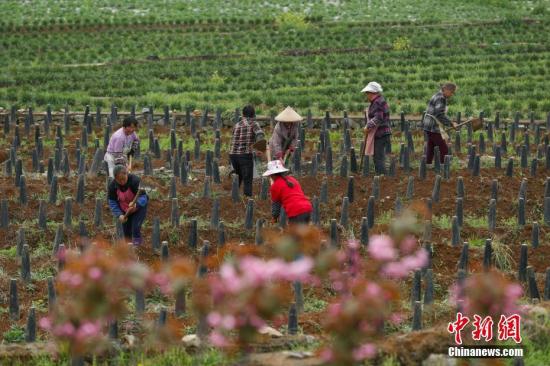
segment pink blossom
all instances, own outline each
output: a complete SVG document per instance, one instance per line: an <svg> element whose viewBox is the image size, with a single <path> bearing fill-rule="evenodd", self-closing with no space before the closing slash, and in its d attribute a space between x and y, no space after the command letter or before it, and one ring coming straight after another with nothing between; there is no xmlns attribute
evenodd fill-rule
<svg viewBox="0 0 550 366"><path fill-rule="evenodd" d="M79 274L75 274L70 278L69 283L71 286L76 287L80 286L83 282L83 279L81 275Z"/></svg>
<svg viewBox="0 0 550 366"><path fill-rule="evenodd" d="M366 287L366 294L371 297L377 297L381 295L382 293L381 289L377 284L373 283L368 283L368 285Z"/></svg>
<svg viewBox="0 0 550 366"><path fill-rule="evenodd" d="M218 327L220 324L222 320L222 315L217 312L212 312L208 314L207 319L209 325L213 327Z"/></svg>
<svg viewBox="0 0 550 366"><path fill-rule="evenodd" d="M359 246L359 241L358 241L354 239L348 241L348 246L349 248L354 250L359 249L360 245Z"/></svg>
<svg viewBox="0 0 550 366"><path fill-rule="evenodd" d="M88 272L88 276L93 280L99 280L102 276L102 272L100 268L96 267L91 267Z"/></svg>
<svg viewBox="0 0 550 366"><path fill-rule="evenodd" d="M406 255L412 253L417 246L417 242L415 238L413 236L409 235L401 242L400 248L402 252Z"/></svg>
<svg viewBox="0 0 550 366"><path fill-rule="evenodd" d="M100 333L100 328L98 324L90 322L85 322L79 327L77 331L76 336L78 339L83 339L97 337Z"/></svg>
<svg viewBox="0 0 550 366"><path fill-rule="evenodd" d="M216 331L212 331L209 336L209 339L212 344L213 345L217 347L226 347L230 344L229 343L224 335Z"/></svg>
<svg viewBox="0 0 550 366"><path fill-rule="evenodd" d="M353 356L354 360L359 361L361 361L365 359L374 357L376 354L376 347L372 344L368 343L362 345L358 348L353 351Z"/></svg>
<svg viewBox="0 0 550 366"><path fill-rule="evenodd" d="M48 317L42 317L39 321L39 326L44 329L47 330L51 330L52 326L52 320Z"/></svg>
<svg viewBox="0 0 550 366"><path fill-rule="evenodd" d="M409 273L408 269L403 266L402 266L400 262L392 262L387 264L383 267L382 271L384 275L390 278L402 278L407 277L408 273Z"/></svg>
<svg viewBox="0 0 550 366"><path fill-rule="evenodd" d="M320 358L326 363L332 362L334 359L334 355L332 350L330 349L323 349L320 354Z"/></svg>
<svg viewBox="0 0 550 366"><path fill-rule="evenodd" d="M397 313L392 313L390 316L390 322L394 324L395 325L397 325L403 322L404 318L403 314Z"/></svg>
<svg viewBox="0 0 550 366"><path fill-rule="evenodd" d="M507 298L514 301L521 297L523 293L523 291L522 287L518 284L514 283L507 286L506 290L506 294Z"/></svg>
<svg viewBox="0 0 550 366"><path fill-rule="evenodd" d="M313 260L308 257L303 257L288 264L287 267L282 275L284 276L286 280L291 281L295 281L304 280L307 276L313 267Z"/></svg>
<svg viewBox="0 0 550 366"><path fill-rule="evenodd" d="M59 275L58 278L61 283L68 283L72 276L70 272L66 271L62 271Z"/></svg>
<svg viewBox="0 0 550 366"><path fill-rule="evenodd" d="M342 307L341 303L333 303L328 306L328 313L330 317L334 317L338 316L341 312Z"/></svg>
<svg viewBox="0 0 550 366"><path fill-rule="evenodd" d="M66 323L55 327L53 331L54 335L58 336L59 337L71 337L73 336L75 332L75 328L72 323L68 322Z"/></svg>
<svg viewBox="0 0 550 366"><path fill-rule="evenodd" d="M407 271L410 271L418 269L423 267L427 264L428 260L428 254L426 250L422 248L422 249L418 250L414 255L408 256L402 259L401 261L403 266L409 270Z"/></svg>
<svg viewBox="0 0 550 366"><path fill-rule="evenodd" d="M232 315L227 315L223 317L220 324L222 328L229 330L234 329L236 324L236 320L234 316Z"/></svg>
<svg viewBox="0 0 550 366"><path fill-rule="evenodd" d="M392 239L386 235L376 235L371 238L368 247L368 251L371 256L376 260L381 261L388 261L396 259L397 255L397 252L394 247Z"/></svg>

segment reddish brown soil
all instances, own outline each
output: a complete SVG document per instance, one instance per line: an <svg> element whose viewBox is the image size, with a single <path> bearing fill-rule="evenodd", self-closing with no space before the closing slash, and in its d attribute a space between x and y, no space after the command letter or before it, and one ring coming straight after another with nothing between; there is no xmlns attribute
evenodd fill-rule
<svg viewBox="0 0 550 366"><path fill-rule="evenodd" d="M500 185L497 205L498 229L492 234L485 228L473 228L465 224L461 231L462 240L494 238L509 246L516 262L508 276L515 277L521 243L530 243L532 221L541 221L540 248L529 248L529 263L535 270L540 291L544 282L543 274L550 265L550 247L548 243L548 229L542 225L542 206L545 175L541 170L538 177L528 177L526 210L528 226L519 231L503 225L501 219L517 217L517 200L521 177L517 175L520 169L516 168L516 177L506 177L503 170L483 169L480 177L472 177L468 170L452 171L452 178L441 183L440 201L433 204L433 217L454 216L457 176L463 176L465 186L464 217L486 217L487 213L492 179L498 179ZM160 239L168 241L171 255L197 256L198 251L194 252L187 245L190 218L199 219L199 245L205 239L214 245L212 255L216 256L217 232L209 227L212 199L201 198L205 176L199 174L186 186L176 185L181 219L179 228L170 228L169 178L155 177L144 178L156 190L148 208L148 219L142 231L146 243L138 251L139 259L150 264L159 260L158 256L151 248L151 218L159 217L163 226ZM9 199L10 228L0 230L0 249L6 249L14 245L18 228L25 222L26 238L31 250L32 272L56 268L55 259L50 256L32 257L40 242L54 243L56 223L44 231L36 230L38 197L47 200L49 190L45 176L37 177L27 176L29 203L25 207L18 203L19 190L14 186L14 177L0 177L1 196ZM78 243L78 217L86 217L87 227L93 238L110 240L115 236L110 211L105 203L103 210L104 227L98 230L91 226L96 195L105 191L105 176L86 179L86 199L83 206L73 202L73 228L65 230L67 247L76 247ZM448 288L455 279L458 260L461 248L450 246L451 230L434 227L432 235L434 280L442 289L435 294L438 301L444 299ZM231 180L224 175L222 185L212 185L212 193L220 198L221 218L225 223L228 242L254 244L254 231L243 231L246 201L233 203L230 194ZM404 200L408 175L398 169L396 177L381 177L380 199L375 204L376 218L393 209L397 195ZM333 218L339 220L342 200L347 194L347 178L333 176L328 179L329 204L321 204L322 232L328 236L328 221ZM361 217L366 216L367 200L371 194L373 178L355 175L355 198L350 207L351 228L357 237L360 230ZM24 325L30 305L39 300L46 304L46 286L44 280L33 280L32 285L26 286L19 280L21 315L19 325ZM4 274L0 278L0 306L7 308L9 278L19 278L19 260L0 255L0 266ZM431 170L426 180L419 181L416 170L410 174L415 176L414 202L425 202L432 194L434 174ZM259 199L260 181L254 182L255 201L255 219L263 218L270 222L270 201ZM304 176L299 178L304 192L311 197L319 195L323 174L316 177ZM300 318L300 324L307 333L319 334L320 314L308 313ZM59 177L60 196L76 196L76 178ZM469 272L482 271L483 248L471 247ZM63 202L54 205L48 204L47 215L50 222L60 223L63 219ZM315 154L318 133L308 133L308 140L303 157L306 162ZM17 154L24 159L24 171L31 172L30 145L24 145ZM74 140L80 137L80 130L76 128L65 139L74 165ZM387 230L387 223L377 223L371 231L370 235ZM316 288L315 296L330 301L330 293ZM5 316L0 323L0 335L12 324ZM165 136L169 128L155 126L155 136ZM164 166L164 159L153 159L155 169ZM193 162L193 170L204 167L204 161ZM87 153L89 165L94 152L91 146ZM52 156L53 149L46 147L45 157ZM143 162L137 161L134 166L139 172ZM188 135L186 130L178 132L180 138ZM223 130L224 143L228 137L228 130ZM220 159L222 166L228 160L226 155ZM102 133L97 131L97 137L102 141ZM341 239L347 236L341 228ZM205 140L212 142L211 133ZM409 296L406 288L403 297ZM338 165L335 158L335 174ZM71 166L73 173L77 166ZM44 312L39 309L39 317Z"/></svg>

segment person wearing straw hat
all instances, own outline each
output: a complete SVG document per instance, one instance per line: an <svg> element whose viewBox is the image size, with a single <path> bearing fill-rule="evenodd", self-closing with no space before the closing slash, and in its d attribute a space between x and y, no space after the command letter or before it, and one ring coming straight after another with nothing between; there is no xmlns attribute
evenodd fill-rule
<svg viewBox="0 0 550 366"><path fill-rule="evenodd" d="M449 127L457 125L446 115L448 110L447 103L448 99L453 96L457 88L456 84L452 83L445 83L437 93L432 96L428 104L426 112L423 119L423 130L425 131L427 139L426 163L431 164L433 160L435 147L438 146L440 154L440 162L444 164L444 159L448 152L448 148L447 143L450 139L448 135L443 128L444 126Z"/></svg>
<svg viewBox="0 0 550 366"><path fill-rule="evenodd" d="M364 146L365 151L364 155L369 155L373 157L376 174L385 174L385 154L391 152L391 144L390 109L388 104L385 99L381 94L383 90L379 83L371 81L360 91L365 94L367 99L370 103L369 107L365 112L365 132L366 136Z"/></svg>
<svg viewBox="0 0 550 366"><path fill-rule="evenodd" d="M295 150L297 141L299 123L304 119L298 114L289 105L282 112L275 117L277 123L273 131L272 137L269 142L270 157L268 157L268 160L273 159L279 159L284 163L286 156Z"/></svg>
<svg viewBox="0 0 550 366"><path fill-rule="evenodd" d="M293 177L287 174L289 170L285 168L280 160L268 161L267 171L262 176L270 177L273 182L270 189L272 204L272 218L275 223L280 215L281 207L284 208L288 218L288 222L292 224L308 224L311 218L312 206L310 201L303 191L298 181Z"/></svg>
<svg viewBox="0 0 550 366"><path fill-rule="evenodd" d="M252 105L248 105L243 108L241 120L234 125L229 155L231 164L239 179L239 187L244 181L244 196L252 197L254 162L253 163L252 145L256 142L264 139L264 133L255 118L255 110Z"/></svg>

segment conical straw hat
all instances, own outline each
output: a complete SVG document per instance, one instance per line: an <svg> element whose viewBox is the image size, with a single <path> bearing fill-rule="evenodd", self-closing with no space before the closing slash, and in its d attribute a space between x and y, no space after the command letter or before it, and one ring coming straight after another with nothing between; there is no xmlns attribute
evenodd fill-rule
<svg viewBox="0 0 550 366"><path fill-rule="evenodd" d="M282 112L275 117L275 120L279 122L301 122L303 119L299 114L294 111L294 109L289 106L287 106Z"/></svg>

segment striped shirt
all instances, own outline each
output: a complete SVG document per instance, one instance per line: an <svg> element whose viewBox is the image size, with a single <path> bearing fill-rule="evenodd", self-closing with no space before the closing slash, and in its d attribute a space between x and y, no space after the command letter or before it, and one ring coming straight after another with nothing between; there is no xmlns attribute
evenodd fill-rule
<svg viewBox="0 0 550 366"><path fill-rule="evenodd" d="M258 123L252 119L250 119L243 117L240 122L235 125L233 131L231 145L230 154L248 154L252 153L251 146L257 139L263 138L264 133Z"/></svg>
<svg viewBox="0 0 550 366"><path fill-rule="evenodd" d="M441 90L434 95L433 95L428 104L427 110L423 120L423 130L431 132L440 133L440 131L437 123L433 117L437 118L444 126L451 126L451 120L446 116L447 108L447 99Z"/></svg>

